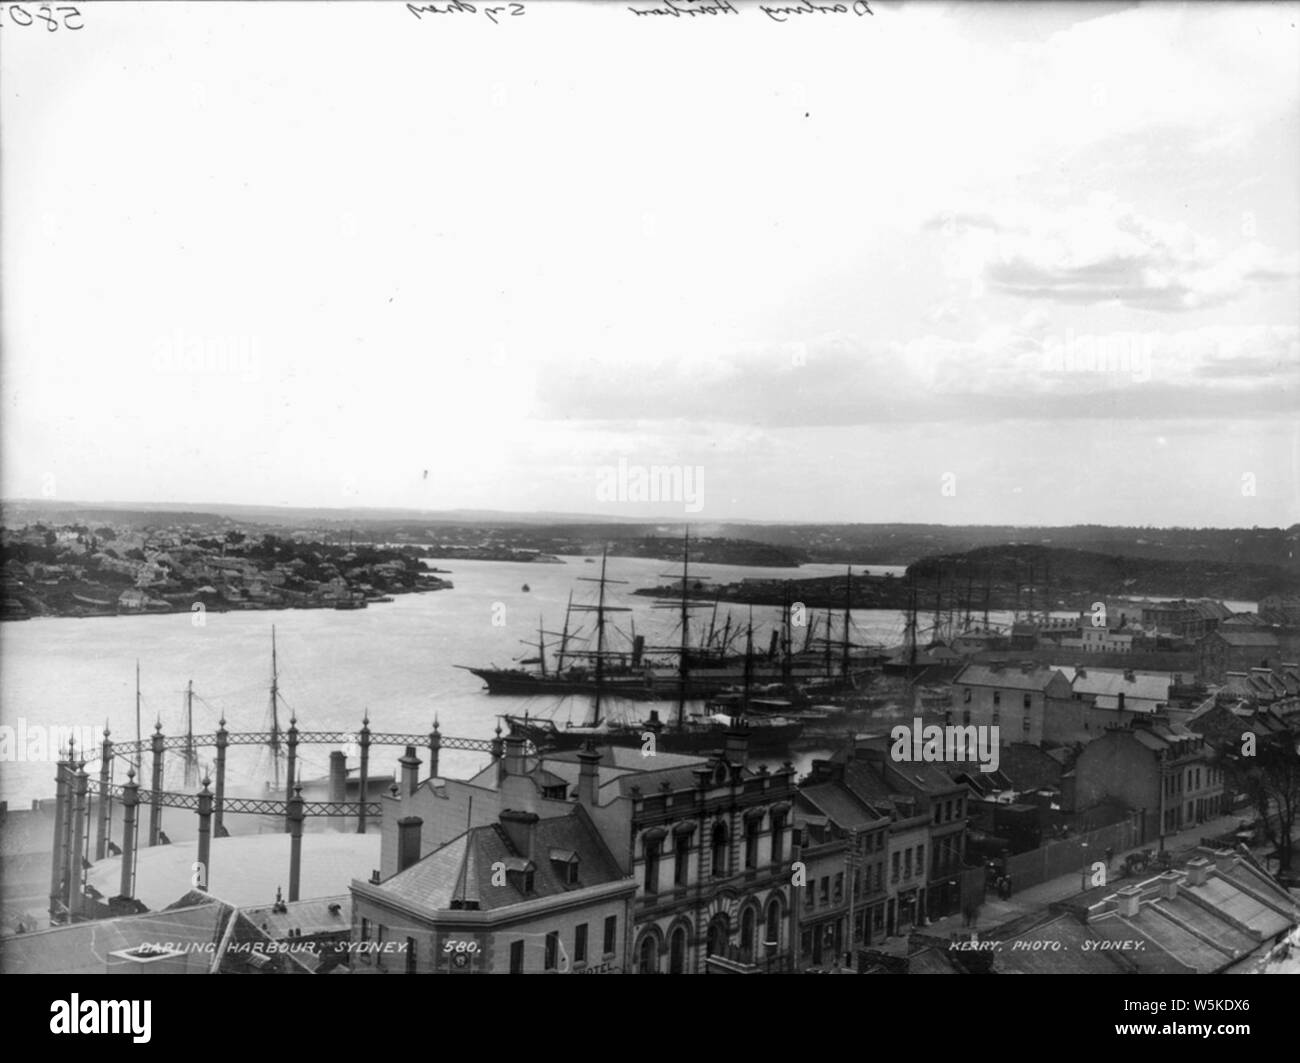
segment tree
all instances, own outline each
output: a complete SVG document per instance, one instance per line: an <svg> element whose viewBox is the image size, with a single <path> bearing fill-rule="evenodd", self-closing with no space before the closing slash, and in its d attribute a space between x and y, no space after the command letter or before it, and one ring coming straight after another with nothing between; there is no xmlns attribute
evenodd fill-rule
<svg viewBox="0 0 1300 1063"><path fill-rule="evenodd" d="M1253 756L1242 754L1236 746L1224 756L1226 770L1239 791L1248 795L1259 816L1265 838L1275 847L1279 861L1278 873L1291 871L1293 848L1292 834L1300 808L1300 751L1295 734L1286 734L1279 736L1260 737Z"/></svg>

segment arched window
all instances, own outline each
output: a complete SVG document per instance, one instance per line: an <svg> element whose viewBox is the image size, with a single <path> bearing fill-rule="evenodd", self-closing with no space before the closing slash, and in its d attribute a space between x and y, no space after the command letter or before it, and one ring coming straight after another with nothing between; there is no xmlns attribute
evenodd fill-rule
<svg viewBox="0 0 1300 1063"><path fill-rule="evenodd" d="M725 824L720 822L715 824L712 833L712 848L711 865L713 877L725 877L728 873L728 833Z"/></svg>
<svg viewBox="0 0 1300 1063"><path fill-rule="evenodd" d="M680 925L672 934L670 942L670 974L686 974L686 958L687 936L685 928Z"/></svg>
<svg viewBox="0 0 1300 1063"><path fill-rule="evenodd" d="M756 914L753 907L747 907L742 915L740 937L740 945L743 961L753 963L755 956L755 942Z"/></svg>
<svg viewBox="0 0 1300 1063"><path fill-rule="evenodd" d="M765 945L766 954L770 957L778 951L781 939L780 916L780 904L775 898L769 901L766 914Z"/></svg>
<svg viewBox="0 0 1300 1063"><path fill-rule="evenodd" d="M659 955L658 942L653 934L647 934L642 940L638 958L638 974L651 974L658 973L659 965Z"/></svg>
<svg viewBox="0 0 1300 1063"><path fill-rule="evenodd" d="M725 914L720 914L709 923L706 947L706 955L726 955L730 934L729 917Z"/></svg>

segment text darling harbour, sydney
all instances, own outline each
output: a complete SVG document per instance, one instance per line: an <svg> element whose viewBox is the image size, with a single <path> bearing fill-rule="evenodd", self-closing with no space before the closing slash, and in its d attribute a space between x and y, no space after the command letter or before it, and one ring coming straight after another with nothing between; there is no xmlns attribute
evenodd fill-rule
<svg viewBox="0 0 1300 1063"><path fill-rule="evenodd" d="M799 0L794 3L758 3L755 7L773 21L784 22L801 16L834 15L874 15L867 0L854 0L848 3L818 3L813 0ZM628 10L638 16L664 16L678 18L691 18L741 14L740 9L729 0L661 0L657 3L640 5L628 5Z"/></svg>

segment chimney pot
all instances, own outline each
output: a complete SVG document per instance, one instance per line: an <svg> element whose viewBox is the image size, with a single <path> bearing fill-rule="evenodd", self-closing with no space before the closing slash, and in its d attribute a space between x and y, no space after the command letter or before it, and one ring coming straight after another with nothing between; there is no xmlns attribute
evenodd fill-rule
<svg viewBox="0 0 1300 1063"><path fill-rule="evenodd" d="M1120 890L1118 894L1120 914L1127 918L1134 918L1138 913L1142 892L1141 887L1131 886Z"/></svg>
<svg viewBox="0 0 1300 1063"><path fill-rule="evenodd" d="M1200 856L1188 862L1187 867L1187 881L1189 886L1199 886L1204 884L1208 876L1209 862Z"/></svg>
<svg viewBox="0 0 1300 1063"><path fill-rule="evenodd" d="M398 872L402 871L418 862L420 858L422 818L415 816L409 816L401 819L397 822L398 832Z"/></svg>

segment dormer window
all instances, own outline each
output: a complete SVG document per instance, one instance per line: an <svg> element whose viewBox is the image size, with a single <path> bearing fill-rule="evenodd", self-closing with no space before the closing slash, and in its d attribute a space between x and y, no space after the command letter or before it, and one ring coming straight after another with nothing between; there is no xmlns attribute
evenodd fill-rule
<svg viewBox="0 0 1300 1063"><path fill-rule="evenodd" d="M525 896L532 895L535 891L535 877L536 865L531 861L517 857L505 860L508 883Z"/></svg>
<svg viewBox="0 0 1300 1063"><path fill-rule="evenodd" d="M579 858L575 850L551 849L549 856L558 878L565 886L573 886L578 884L578 876Z"/></svg>

